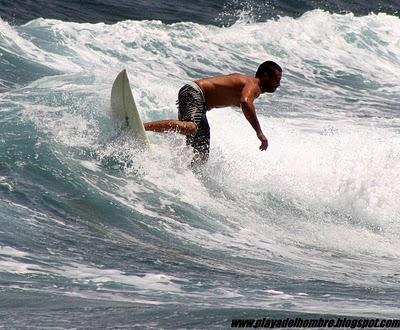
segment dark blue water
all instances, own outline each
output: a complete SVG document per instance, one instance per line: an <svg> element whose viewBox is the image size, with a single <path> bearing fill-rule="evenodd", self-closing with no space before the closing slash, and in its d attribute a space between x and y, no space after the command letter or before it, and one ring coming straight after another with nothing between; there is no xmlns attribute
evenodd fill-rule
<svg viewBox="0 0 400 330"><path fill-rule="evenodd" d="M15 24L21 24L39 17L57 19L65 21L82 22L100 22L113 23L124 20L160 20L166 23L186 21L204 24L232 24L237 18L238 14L244 10L250 12L257 21L263 21L280 16L286 16L297 17L310 10L321 9L338 13L352 12L356 15L365 15L372 12L376 13L381 12L400 16L400 0L382 1L356 1L320 0L304 1L258 0L240 1L236 0L222 1L202 0L198 1L188 0L176 0L170 1L150 0L144 1L124 0L116 2L104 0L81 1L77 0L66 1L60 0L49 1L45 0L32 1L20 0L1 0L0 5L0 16L4 19Z"/></svg>
<svg viewBox="0 0 400 330"><path fill-rule="evenodd" d="M324 1L117 1L0 1L0 328L197 328L229 328L233 318L339 318L397 318L400 307L400 240L400 34L399 1L361 2ZM208 115L211 128L211 157L200 176L189 169L191 154L182 137L174 134L149 134L150 152L140 153L132 136L119 133L109 113L111 84L118 73L126 68L139 111L144 121L176 117L175 96L184 82L202 77L237 72L253 75L259 63L267 59L275 60L284 68L281 88L273 95L264 95L256 101L258 118L270 142L268 152L260 152L256 136L239 108L212 109Z"/></svg>

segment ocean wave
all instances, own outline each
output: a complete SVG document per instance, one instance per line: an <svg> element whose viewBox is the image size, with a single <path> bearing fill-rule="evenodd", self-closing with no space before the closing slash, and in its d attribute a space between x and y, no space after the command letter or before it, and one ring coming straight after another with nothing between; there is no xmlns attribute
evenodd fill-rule
<svg viewBox="0 0 400 330"><path fill-rule="evenodd" d="M389 290L397 294L395 261L399 256L399 178L400 154L399 105L400 19L386 14L375 14L359 17L314 10L296 19L288 17L263 22L239 21L228 27L183 23L166 24L159 21L124 21L114 24L88 24L38 18L19 27L0 21L0 69L8 75L2 76L0 162L1 225L0 240L0 273L7 279L2 287L11 300L27 291L58 297L67 302L73 296L94 305L96 300L107 301L114 307L122 303L138 306L156 305L209 308L216 305L226 308L262 309L310 313L316 310L336 314L346 308L352 316L391 315L398 303L395 297L375 314L376 300L385 298L377 291ZM181 136L150 134L151 152L139 153L134 147L134 140L117 132L108 113L112 80L121 69L127 69L141 116L145 120L176 118L176 92L185 81L205 76L237 72L253 75L258 64L267 59L277 60L284 69L281 88L273 95L262 96L256 103L259 119L270 141L269 151L262 153L258 150L258 139L238 108L215 109L208 114L211 127L211 156L201 176L189 170L191 152Z"/></svg>

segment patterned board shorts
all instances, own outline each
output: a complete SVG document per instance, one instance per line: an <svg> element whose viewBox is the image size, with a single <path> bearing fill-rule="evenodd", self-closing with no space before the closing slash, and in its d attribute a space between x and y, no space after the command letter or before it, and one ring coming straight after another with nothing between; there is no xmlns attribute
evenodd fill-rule
<svg viewBox="0 0 400 330"><path fill-rule="evenodd" d="M193 82L183 86L179 91L178 96L178 119L182 121L191 121L197 124L197 132L194 134L186 137L186 143L194 148L194 156L192 164L194 163L199 164L205 163L208 159L210 146L210 129L206 115L207 107L203 93L199 86Z"/></svg>

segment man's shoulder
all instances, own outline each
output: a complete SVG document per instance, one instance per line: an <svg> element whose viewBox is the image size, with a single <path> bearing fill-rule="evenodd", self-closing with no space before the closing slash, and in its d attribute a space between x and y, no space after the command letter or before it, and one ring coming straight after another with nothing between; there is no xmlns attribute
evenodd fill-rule
<svg viewBox="0 0 400 330"><path fill-rule="evenodd" d="M238 78L238 79L251 80L253 77L240 73L233 73L226 75L226 76Z"/></svg>
<svg viewBox="0 0 400 330"><path fill-rule="evenodd" d="M250 86L254 85L254 78L240 73L231 73L224 75L216 76L200 79L195 81L200 87L204 89L207 85L210 86L222 86L229 87L229 86L237 88L241 87L242 89L246 86Z"/></svg>
<svg viewBox="0 0 400 330"><path fill-rule="evenodd" d="M255 77L250 76L240 73L231 73L231 74L224 76L226 77L236 84L238 83L243 86L243 87L247 85L248 86L254 85L256 82L254 78Z"/></svg>

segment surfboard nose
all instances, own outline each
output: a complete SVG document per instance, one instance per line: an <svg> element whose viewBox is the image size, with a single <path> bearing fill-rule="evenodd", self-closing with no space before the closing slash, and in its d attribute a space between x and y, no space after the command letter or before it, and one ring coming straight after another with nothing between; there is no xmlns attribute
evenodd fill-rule
<svg viewBox="0 0 400 330"><path fill-rule="evenodd" d="M149 142L141 119L133 97L126 69L123 69L117 76L112 86L111 93L111 112L115 121L120 123L122 128L129 128L130 133L135 137L140 147L144 148L148 148Z"/></svg>

